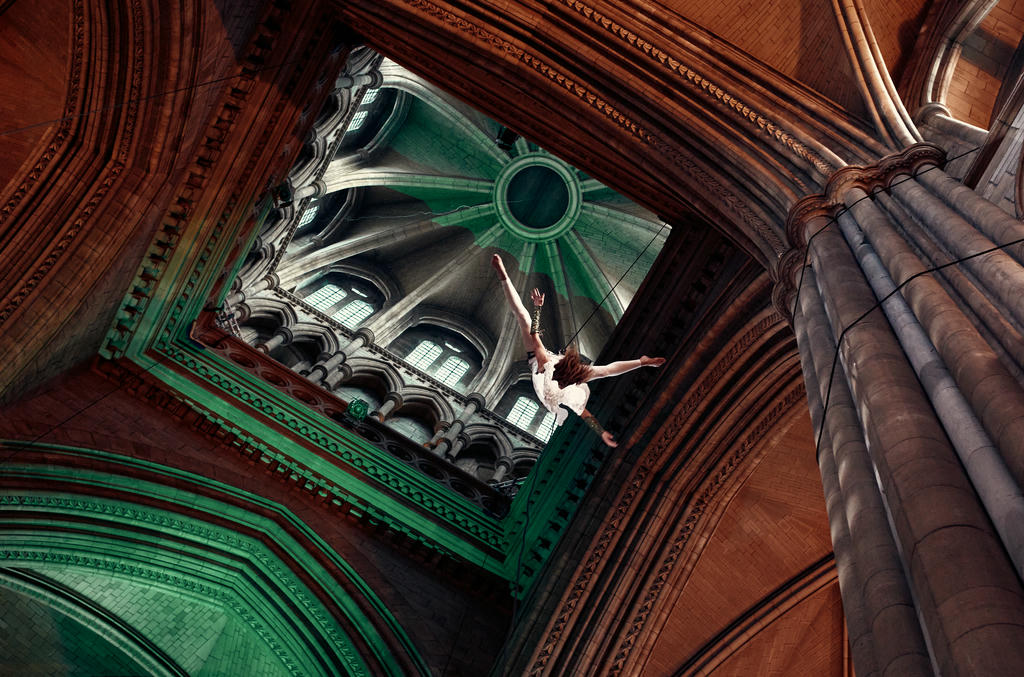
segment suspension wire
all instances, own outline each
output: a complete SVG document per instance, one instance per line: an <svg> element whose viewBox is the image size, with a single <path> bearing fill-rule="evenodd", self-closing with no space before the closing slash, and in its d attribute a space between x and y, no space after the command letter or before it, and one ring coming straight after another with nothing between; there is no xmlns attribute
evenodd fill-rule
<svg viewBox="0 0 1024 677"><path fill-rule="evenodd" d="M18 444L34 445L46 436L62 427L83 413L125 387L126 379L118 379L115 386L87 404L79 408L58 422L54 424L28 441L18 440L11 440ZM17 449L12 449L0 459L0 465L6 463L17 453ZM155 362L142 370L146 375L159 364ZM106 374L99 374L106 381L112 380Z"/></svg>
<svg viewBox="0 0 1024 677"><path fill-rule="evenodd" d="M639 253L634 260L626 270L609 290L602 299L594 308L573 336L569 340L566 345L568 346L579 334L585 327L608 298L645 253L664 230L668 224L663 222L661 227L643 249Z"/></svg>
<svg viewBox="0 0 1024 677"><path fill-rule="evenodd" d="M822 427L819 431L816 443L816 455L820 450L820 445L825 423L824 417L827 412L837 363L842 341L849 330L881 306L890 298L900 292L902 288L917 278L969 260L978 257L1024 243L1024 237L1009 242L991 247L927 269L914 274L901 283L843 329L836 342L836 347L833 354L832 363L822 414Z"/></svg>

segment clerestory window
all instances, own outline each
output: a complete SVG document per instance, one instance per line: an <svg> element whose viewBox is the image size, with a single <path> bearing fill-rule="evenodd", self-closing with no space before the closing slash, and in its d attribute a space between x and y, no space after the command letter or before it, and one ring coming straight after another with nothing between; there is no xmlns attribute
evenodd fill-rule
<svg viewBox="0 0 1024 677"><path fill-rule="evenodd" d="M449 386L453 386L457 385L465 374L469 371L470 367L469 363L462 359L454 355L447 358L435 374L436 378L443 383Z"/></svg>
<svg viewBox="0 0 1024 677"><path fill-rule="evenodd" d="M408 355L406 359L412 366L425 371L442 354L442 348L434 342L425 340L419 343Z"/></svg>
<svg viewBox="0 0 1024 677"><path fill-rule="evenodd" d="M349 132L355 132L361 128L367 119L369 112L364 110L356 113L353 117L348 129Z"/></svg>
<svg viewBox="0 0 1024 677"><path fill-rule="evenodd" d="M528 429L539 409L539 405L533 400L524 396L520 396L516 401L506 418L508 422L517 427L524 430Z"/></svg>
<svg viewBox="0 0 1024 677"><path fill-rule="evenodd" d="M375 101L380 93L380 88L372 88L365 91L361 103L362 105L366 106Z"/></svg>
<svg viewBox="0 0 1024 677"><path fill-rule="evenodd" d="M374 308L368 303L360 299L356 299L347 304L331 316L346 327L350 329L354 329L374 312Z"/></svg>
<svg viewBox="0 0 1024 677"><path fill-rule="evenodd" d="M313 203L307 207L300 220L298 226L300 228L312 222L315 218L319 209L319 203Z"/></svg>
<svg viewBox="0 0 1024 677"><path fill-rule="evenodd" d="M322 311L326 311L347 296L347 292L338 286L333 284L326 284L318 289L312 294L306 297L305 301L315 308Z"/></svg>
<svg viewBox="0 0 1024 677"><path fill-rule="evenodd" d="M546 413L538 427L537 433L537 437L546 442L548 441L553 433L555 420L556 416L553 412Z"/></svg>

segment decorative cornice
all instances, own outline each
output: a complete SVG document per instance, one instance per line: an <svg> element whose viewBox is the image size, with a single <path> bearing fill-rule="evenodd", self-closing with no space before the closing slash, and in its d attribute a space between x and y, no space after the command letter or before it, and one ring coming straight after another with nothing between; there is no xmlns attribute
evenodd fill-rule
<svg viewBox="0 0 1024 677"><path fill-rule="evenodd" d="M129 84L124 105L115 107L123 111L123 120L118 136L120 142L112 158L105 164L105 173L90 196L85 200L73 221L63 231L42 261L0 311L0 327L17 310L70 247L104 199L128 163L130 151L138 115L145 51L141 38L143 34L143 13L140 0L132 0L129 10L131 17L133 45ZM82 104L80 94L83 76L83 60L85 25L83 1L77 0L72 7L73 39L69 87L63 120L43 155L0 212L0 226L13 213L17 205L42 176L47 166L65 144L71 134L72 125L82 116L78 109Z"/></svg>
<svg viewBox="0 0 1024 677"><path fill-rule="evenodd" d="M394 467L367 451L374 444L350 434L331 435L326 428L294 409L276 406L275 398L243 386L223 370L212 368L199 356L189 355L172 345L165 354L206 382L231 394L242 408L251 407L286 429L297 439L325 452L342 471L365 477L368 482L417 506L425 513L452 525L462 532L467 547L485 550L500 562L501 531L484 512L501 513L504 509L495 491L473 478L454 477L466 473L451 467L451 481L465 492L473 492L480 483L484 508L476 506L468 512L459 504L461 492L439 488L441 492L452 491L452 500L443 499L428 486L433 483L425 469L396 472ZM291 485L335 509L353 516L357 522L376 528L384 526L407 539L411 546L424 548L457 563L475 560L478 555L461 555L392 515L382 507L367 501L290 455L272 447L248 432L172 389L112 362L100 362L100 372L118 381L126 391L182 420L189 421L192 427L216 443L241 454L277 480ZM446 463L424 451L422 462L449 467ZM404 472L412 472L421 478L411 482ZM462 496L471 502L472 496Z"/></svg>
<svg viewBox="0 0 1024 677"><path fill-rule="evenodd" d="M24 179L15 190L12 196L0 210L0 226L1 228L27 194L43 175L49 164L62 148L70 136L72 126L77 120L76 112L80 109L83 74L84 50L86 31L84 9L84 0L72 0L71 15L71 30L70 63L68 77L68 89L63 110L58 128L47 145L45 150Z"/></svg>
<svg viewBox="0 0 1024 677"><path fill-rule="evenodd" d="M780 143L797 157L806 161L824 176L828 176L838 168L797 140L795 133L755 109L655 45L632 32L612 19L579 0L560 0L563 4L614 35L623 42L679 76L680 82L690 89L723 106L755 133L768 137Z"/></svg>

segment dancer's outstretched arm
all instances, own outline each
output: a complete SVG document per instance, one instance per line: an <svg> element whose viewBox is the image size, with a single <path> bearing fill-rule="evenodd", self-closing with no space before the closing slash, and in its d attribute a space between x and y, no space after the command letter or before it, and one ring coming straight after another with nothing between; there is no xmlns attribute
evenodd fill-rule
<svg viewBox="0 0 1024 677"><path fill-rule="evenodd" d="M658 357L654 358L643 356L638 359L612 362L606 365L592 365L590 374L587 379L587 381L614 376L642 367L648 366L653 367L659 367L664 364L665 358Z"/></svg>
<svg viewBox="0 0 1024 677"><path fill-rule="evenodd" d="M547 353L541 341L539 331L531 331L533 324L539 324L539 314L532 320L509 277L500 256L496 254L492 257L491 263L498 275L502 290L515 318L520 331L525 351L535 353L538 363L538 369L543 369L544 365L548 360ZM538 314L544 300L544 295L535 289L530 295Z"/></svg>
<svg viewBox="0 0 1024 677"><path fill-rule="evenodd" d="M584 409L581 417L587 425L597 433L605 444L610 447L617 447L618 443L614 439L612 433L604 430L600 423L588 410Z"/></svg>

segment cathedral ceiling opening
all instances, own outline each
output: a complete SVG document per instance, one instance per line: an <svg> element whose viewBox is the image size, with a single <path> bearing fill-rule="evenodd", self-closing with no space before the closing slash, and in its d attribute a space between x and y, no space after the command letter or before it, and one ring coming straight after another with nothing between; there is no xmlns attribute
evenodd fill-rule
<svg viewBox="0 0 1024 677"><path fill-rule="evenodd" d="M241 324L239 335L285 365L346 400L363 399L372 416L422 446L448 448L447 459L479 479L494 482L523 464L511 462L512 453L538 452L553 432L552 416L541 409L528 416L511 396L528 377L526 358L489 259L500 253L523 294L535 286L549 298L542 326L546 345L557 350L573 342L590 361L597 357L646 276L672 229L667 223L542 148L364 47L354 51L294 168L236 280L227 308ZM418 415L427 411L462 411L473 393L483 402L460 426L469 430L491 418L476 437L447 432L453 416ZM504 465L457 462L460 454L482 444L507 457ZM387 362L391 385L369 388L365 377L375 360ZM410 406L410 398L436 402L428 407Z"/></svg>

